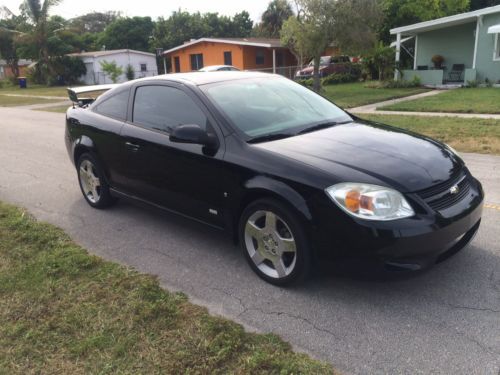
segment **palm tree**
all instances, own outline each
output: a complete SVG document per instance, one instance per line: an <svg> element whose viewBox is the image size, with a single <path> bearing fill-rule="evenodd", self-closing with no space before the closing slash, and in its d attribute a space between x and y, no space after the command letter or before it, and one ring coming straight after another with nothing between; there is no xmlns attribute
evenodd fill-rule
<svg viewBox="0 0 500 375"><path fill-rule="evenodd" d="M262 15L262 19L261 26L267 35L267 36L275 38L279 38L281 29L283 24L286 20L293 15L293 11L290 3L286 0L272 0L269 4L267 8Z"/></svg>
<svg viewBox="0 0 500 375"><path fill-rule="evenodd" d="M63 0L44 0L43 3L39 0L25 0L23 6L33 26L32 31L25 36L37 47L38 61L36 72L36 78L41 81L42 81L45 75L45 71L49 68L48 38L50 37L50 33L48 29L49 13L50 8L59 4Z"/></svg>

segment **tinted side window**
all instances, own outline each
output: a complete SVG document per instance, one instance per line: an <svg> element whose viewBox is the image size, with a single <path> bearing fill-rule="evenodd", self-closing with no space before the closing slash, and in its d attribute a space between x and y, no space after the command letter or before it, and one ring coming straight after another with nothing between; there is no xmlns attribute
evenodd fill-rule
<svg viewBox="0 0 500 375"><path fill-rule="evenodd" d="M133 115L133 121L136 123L151 129L169 132L173 128L182 124L196 124L206 130L207 118L195 102L185 93L181 90L175 88L163 86L142 86L137 89L135 95Z"/></svg>
<svg viewBox="0 0 500 375"><path fill-rule="evenodd" d="M95 111L100 114L122 120L126 120L127 109L128 103L129 94L129 90L126 90L112 96L96 106Z"/></svg>

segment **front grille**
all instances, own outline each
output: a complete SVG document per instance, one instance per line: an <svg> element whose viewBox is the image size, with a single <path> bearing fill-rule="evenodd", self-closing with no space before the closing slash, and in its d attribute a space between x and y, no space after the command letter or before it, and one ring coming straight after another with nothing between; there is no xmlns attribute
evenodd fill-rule
<svg viewBox="0 0 500 375"><path fill-rule="evenodd" d="M416 193L434 210L439 211L450 207L464 199L470 191L471 185L470 176L465 172L461 172L459 175L449 180ZM458 187L458 193L452 193L451 190L454 186Z"/></svg>

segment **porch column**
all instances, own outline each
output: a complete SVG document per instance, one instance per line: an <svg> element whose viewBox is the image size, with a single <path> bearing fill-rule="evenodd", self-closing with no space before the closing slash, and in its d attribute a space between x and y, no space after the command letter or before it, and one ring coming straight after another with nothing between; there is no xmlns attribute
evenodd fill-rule
<svg viewBox="0 0 500 375"><path fill-rule="evenodd" d="M276 50L274 49L272 50L273 60L273 74L277 73L276 72Z"/></svg>
<svg viewBox="0 0 500 375"><path fill-rule="evenodd" d="M473 62L472 69L476 69L477 52L478 46L478 42L479 36L480 26L482 23L482 16L479 16L477 19L476 29L475 34L475 42L474 47Z"/></svg>
<svg viewBox="0 0 500 375"><path fill-rule="evenodd" d="M418 35L416 35L415 38L415 43L414 60L414 64L413 69L416 70L417 70L417 65L418 47Z"/></svg>
<svg viewBox="0 0 500 375"><path fill-rule="evenodd" d="M397 34L396 45L396 50L395 57L396 67L399 67L400 58L401 38L401 33L399 33ZM399 80L400 76L399 71L398 69L395 69L394 76L394 80Z"/></svg>
<svg viewBox="0 0 500 375"><path fill-rule="evenodd" d="M164 74L167 74L166 58L164 55L163 60L164 70Z"/></svg>

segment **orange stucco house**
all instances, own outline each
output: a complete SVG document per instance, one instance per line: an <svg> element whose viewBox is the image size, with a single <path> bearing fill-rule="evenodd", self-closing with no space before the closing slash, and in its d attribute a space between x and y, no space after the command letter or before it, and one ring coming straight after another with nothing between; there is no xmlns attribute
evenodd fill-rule
<svg viewBox="0 0 500 375"><path fill-rule="evenodd" d="M279 39L255 38L202 38L187 42L182 45L175 47L164 52L163 55L172 64L169 73L189 72L198 70L205 66L216 65L232 65L242 70L261 70L271 72L279 72L284 69L297 64L296 60L292 53L286 48L282 46Z"/></svg>

